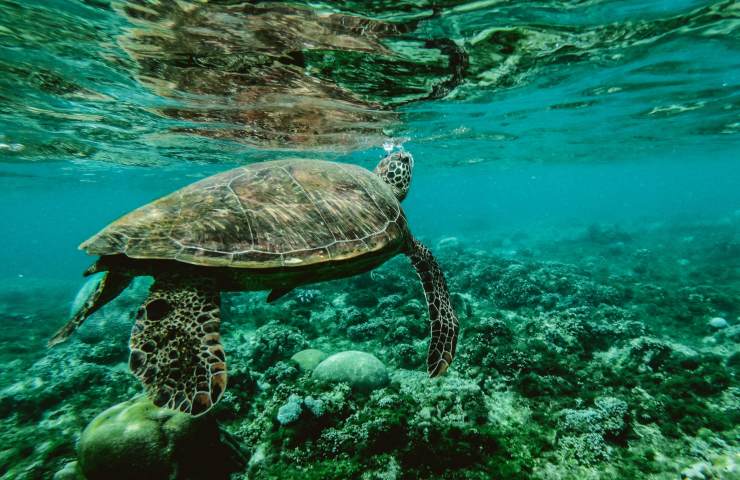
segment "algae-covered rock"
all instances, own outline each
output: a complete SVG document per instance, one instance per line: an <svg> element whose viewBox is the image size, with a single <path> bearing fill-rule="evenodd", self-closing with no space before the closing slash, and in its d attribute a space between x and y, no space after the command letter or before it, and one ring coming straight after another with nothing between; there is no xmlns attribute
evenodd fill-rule
<svg viewBox="0 0 740 480"><path fill-rule="evenodd" d="M320 363L313 371L313 377L321 381L332 383L347 383L354 389L360 391L371 391L389 384L389 378L387 370L384 364L372 354L358 351L346 351L332 355Z"/></svg>
<svg viewBox="0 0 740 480"><path fill-rule="evenodd" d="M328 354L320 350L314 349L305 349L293 355L290 359L297 364L301 371L305 372L314 370L320 363L328 357Z"/></svg>
<svg viewBox="0 0 740 480"><path fill-rule="evenodd" d="M60 470L55 473L52 480L86 480L80 471L79 467L78 462L74 461L68 463Z"/></svg>
<svg viewBox="0 0 740 480"><path fill-rule="evenodd" d="M114 406L97 416L84 430L79 442L79 467L87 480L110 480L135 478L139 480L182 479L227 479L230 471L234 471L239 465L237 452L225 446L217 425L210 417L194 418L182 413L156 407L144 396Z"/></svg>
<svg viewBox="0 0 740 480"><path fill-rule="evenodd" d="M729 326L727 320L721 317L713 317L707 322L710 328L718 330L726 328Z"/></svg>

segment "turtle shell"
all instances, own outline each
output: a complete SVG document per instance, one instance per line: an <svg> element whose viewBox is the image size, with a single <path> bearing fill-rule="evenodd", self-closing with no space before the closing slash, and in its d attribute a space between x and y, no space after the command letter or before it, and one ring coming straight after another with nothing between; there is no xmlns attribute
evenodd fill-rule
<svg viewBox="0 0 740 480"><path fill-rule="evenodd" d="M208 177L133 211L114 222L82 244L80 248L91 254L102 255L124 254L136 259L169 259L202 266L223 266L239 268L273 268L310 265L324 262L350 259L358 256L400 247L406 236L406 220L392 189L373 173L358 166L322 161L292 159L253 164Z"/></svg>

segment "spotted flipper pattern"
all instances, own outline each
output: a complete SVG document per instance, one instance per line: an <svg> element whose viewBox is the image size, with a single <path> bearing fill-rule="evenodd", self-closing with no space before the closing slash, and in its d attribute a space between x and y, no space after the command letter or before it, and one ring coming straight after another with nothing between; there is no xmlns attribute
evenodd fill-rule
<svg viewBox="0 0 740 480"><path fill-rule="evenodd" d="M181 411L196 416L205 413L219 401L226 387L227 380L225 355L220 340L220 303L219 292L206 282L175 276L156 278L148 297L138 310L130 341L131 354L129 364L132 371L142 382L155 405Z"/></svg>
<svg viewBox="0 0 740 480"><path fill-rule="evenodd" d="M427 358L427 369L430 377L436 377L445 373L455 355L459 326L457 318L451 304L448 288L443 274L430 250L415 239L411 239L407 253L421 280L427 302L430 320L431 338Z"/></svg>

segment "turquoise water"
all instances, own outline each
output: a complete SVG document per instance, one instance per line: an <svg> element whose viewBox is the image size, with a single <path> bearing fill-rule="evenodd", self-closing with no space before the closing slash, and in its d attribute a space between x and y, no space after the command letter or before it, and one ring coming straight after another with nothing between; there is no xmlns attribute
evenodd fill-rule
<svg viewBox="0 0 740 480"><path fill-rule="evenodd" d="M5 249L0 250L0 363L0 430L9 441L0 448L1 478L49 478L77 459L64 476L83 468L81 432L97 414L144 391L128 370L128 333L147 286L138 283L98 313L66 344L47 350L45 341L66 321L84 271L94 260L76 247L122 214L197 180L240 165L292 157L349 162L373 170L387 141L413 154L415 166L410 194L403 204L412 232L433 250L447 278L461 325L457 358L441 381L423 376L427 337L424 297L413 270L399 257L370 274L302 288L272 306L264 306L264 293L233 294L223 299L223 334L231 376L227 397L208 416L228 435L242 459L211 478L569 478L740 478L738 387L740 300L740 98L740 11L734 2L676 1L501 1L235 2L80 1L0 2L0 212ZM376 355L388 368L391 384L369 394L318 385L288 360L306 346L330 353L356 349ZM152 446L162 464L179 464L178 453ZM302 411L299 420L283 422L277 412ZM307 398L321 399L327 412L314 413ZM88 458L87 479L113 478L93 471ZM179 478L206 478L183 467Z"/></svg>

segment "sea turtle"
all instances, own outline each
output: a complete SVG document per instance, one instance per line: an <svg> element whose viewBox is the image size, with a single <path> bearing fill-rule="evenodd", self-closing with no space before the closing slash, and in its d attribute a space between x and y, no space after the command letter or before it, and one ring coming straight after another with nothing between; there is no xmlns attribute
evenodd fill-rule
<svg viewBox="0 0 740 480"><path fill-rule="evenodd" d="M455 354L458 325L443 274L430 251L411 235L400 202L408 193L414 158L404 150L387 155L372 172L354 165L324 161L292 159L255 163L208 177L127 214L81 244L80 249L100 257L84 274L98 274L102 278L67 324L50 341L51 345L64 341L88 316L121 293L135 276L147 275L155 278L148 296L137 312L130 340L130 368L141 381L154 404L196 415L206 412L220 399L226 386L226 360L220 340L220 291L271 290L266 301L273 302L299 285L355 275L371 270L399 253L407 254L420 277L426 297L431 325L431 340L426 361L431 378L445 373Z"/></svg>

